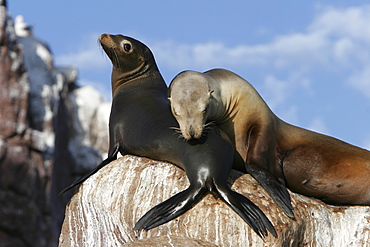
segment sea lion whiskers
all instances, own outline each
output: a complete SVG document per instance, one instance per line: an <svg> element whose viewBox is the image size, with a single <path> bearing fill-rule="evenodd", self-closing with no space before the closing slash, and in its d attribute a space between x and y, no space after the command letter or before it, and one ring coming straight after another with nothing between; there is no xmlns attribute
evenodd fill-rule
<svg viewBox="0 0 370 247"><path fill-rule="evenodd" d="M115 48L111 49L111 50L114 56L115 60L117 64L117 67L122 68L121 64L120 63L120 59L119 61L118 55L116 51L116 48Z"/></svg>
<svg viewBox="0 0 370 247"><path fill-rule="evenodd" d="M170 127L168 128L172 129L176 131L172 134L174 134L178 135L178 139L185 139L183 140L187 141L183 136L181 131L180 128L176 127Z"/></svg>
<svg viewBox="0 0 370 247"><path fill-rule="evenodd" d="M98 39L98 41L100 44L101 49L110 56L107 56L113 60L111 61L117 65L117 67L121 68L121 66L119 58L115 47L113 47L109 49L106 48L104 44L100 43Z"/></svg>
<svg viewBox="0 0 370 247"><path fill-rule="evenodd" d="M208 122L205 124L203 126L204 129L209 128L215 125L216 125L215 121L211 121L209 122Z"/></svg>
<svg viewBox="0 0 370 247"><path fill-rule="evenodd" d="M202 140L205 136L206 138L207 133L212 130L214 129L212 128L216 125L214 121L211 121L203 125L203 130L201 134L200 138L197 139Z"/></svg>
<svg viewBox="0 0 370 247"><path fill-rule="evenodd" d="M174 134L178 134L182 137L183 137L182 133L180 129L181 128L175 127L171 127L169 128L175 131Z"/></svg>

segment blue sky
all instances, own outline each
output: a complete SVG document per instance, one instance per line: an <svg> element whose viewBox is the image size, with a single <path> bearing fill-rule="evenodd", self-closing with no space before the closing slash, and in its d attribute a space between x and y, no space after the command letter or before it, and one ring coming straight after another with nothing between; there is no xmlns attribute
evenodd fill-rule
<svg viewBox="0 0 370 247"><path fill-rule="evenodd" d="M20 14L24 16L26 22L34 26L34 34L49 44L55 57L56 65L76 65L80 70L79 81L80 85L93 85L110 100L110 77L111 65L96 42L100 33L119 33L139 39L151 48L155 56L159 67L168 84L177 73L187 69L202 71L217 67L229 69L245 78L256 88L267 103L278 116L289 123L330 135L358 146L370 149L370 4L366 1L345 1L341 0L317 1L166 1L94 1L57 0L49 1L35 0L31 2L20 0L10 0L8 4L8 9L14 18Z"/></svg>

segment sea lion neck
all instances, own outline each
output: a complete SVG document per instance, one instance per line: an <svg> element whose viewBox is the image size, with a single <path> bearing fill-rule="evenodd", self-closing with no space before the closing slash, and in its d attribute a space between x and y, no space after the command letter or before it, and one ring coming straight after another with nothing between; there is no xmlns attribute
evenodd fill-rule
<svg viewBox="0 0 370 247"><path fill-rule="evenodd" d="M144 44L139 41L129 37L121 35L102 34L99 38L99 41L103 49L111 61L113 66L111 77L111 79L113 94L121 87L127 84L139 83L149 77L157 80L146 80L152 82L157 81L161 81L165 84L160 74L153 55L149 48ZM155 86L164 87L161 85L151 85Z"/></svg>
<svg viewBox="0 0 370 247"><path fill-rule="evenodd" d="M150 89L153 90L157 90L162 94L167 94L167 87L163 78L159 71L155 71L150 71L139 76L131 79L127 80L127 78L122 80L123 81L113 81L112 79L112 95L114 96L117 92L122 90L123 89L126 91L130 91L130 88L137 88L137 86L140 86L140 90Z"/></svg>
<svg viewBox="0 0 370 247"><path fill-rule="evenodd" d="M112 89L116 88L120 86L142 78L149 77L149 76L157 78L161 76L157 68L153 63L149 63L145 61L143 61L138 67L130 71L126 71L123 69L119 67L113 66L111 77Z"/></svg>

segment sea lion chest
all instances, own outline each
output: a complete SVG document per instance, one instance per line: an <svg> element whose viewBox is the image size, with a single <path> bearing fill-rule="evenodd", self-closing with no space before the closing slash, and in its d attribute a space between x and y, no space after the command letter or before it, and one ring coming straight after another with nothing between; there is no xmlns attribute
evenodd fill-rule
<svg viewBox="0 0 370 247"><path fill-rule="evenodd" d="M164 142L168 143L176 139L174 131L170 129L172 123L174 127L176 123L170 112L169 104L166 101L165 92L158 90L143 89L141 90L127 90L122 89L116 93L113 99L110 120L110 127L117 136L127 151L133 154L140 155L148 155L148 152L159 154L166 151L168 144L164 145ZM170 137L174 134L174 138Z"/></svg>

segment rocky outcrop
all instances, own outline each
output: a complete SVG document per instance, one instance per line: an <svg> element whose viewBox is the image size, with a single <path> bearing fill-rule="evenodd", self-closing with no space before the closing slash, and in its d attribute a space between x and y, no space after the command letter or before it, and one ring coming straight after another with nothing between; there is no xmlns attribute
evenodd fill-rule
<svg viewBox="0 0 370 247"><path fill-rule="evenodd" d="M42 154L39 149L40 145L38 132L31 128L28 119L28 96L30 88L22 58L22 49L17 42L11 18L8 16L4 4L0 8L0 124L0 229L1 246L28 246L33 243L39 246L46 246L52 239L49 230L50 224L49 203L47 196L47 191L50 184L50 174L48 167L44 166Z"/></svg>
<svg viewBox="0 0 370 247"><path fill-rule="evenodd" d="M68 67L58 69L54 66L52 54L48 46L33 35L32 28L24 22L22 17L17 17L15 24L6 11L6 1L0 0L0 152L0 246L56 246L64 216L65 207L72 194L61 197L57 194L76 178L98 164L107 151L107 126L108 118L105 112L109 106L97 91L88 87L80 87L76 86L77 74L77 69Z"/></svg>
<svg viewBox="0 0 370 247"><path fill-rule="evenodd" d="M256 235L246 223L221 200L208 195L192 209L178 218L151 230L139 233L132 230L138 219L154 206L180 191L184 190L188 185L186 174L180 169L170 164L158 162L148 159L128 155L109 164L87 180L73 197L68 205L60 239L60 246L213 246L343 246L370 246L370 207L361 206L341 207L328 205L318 200L291 193L296 221L289 219L276 205L258 183L248 175L233 171L229 181L232 185L232 189L246 196L264 211L275 227L278 234L278 239L270 235L263 240Z"/></svg>
<svg viewBox="0 0 370 247"><path fill-rule="evenodd" d="M104 101L100 94L91 87L76 88L70 92L67 85L61 94L62 96L57 111L58 113L54 121L55 132L56 136L55 142L54 163L54 168L52 174L52 186L51 199L53 211L53 227L55 236L59 236L61 226L63 222L65 208L73 193L72 191L59 196L59 192L68 186L75 180L101 162L102 157L106 156L108 145L108 116L106 112L110 113L110 103Z"/></svg>

